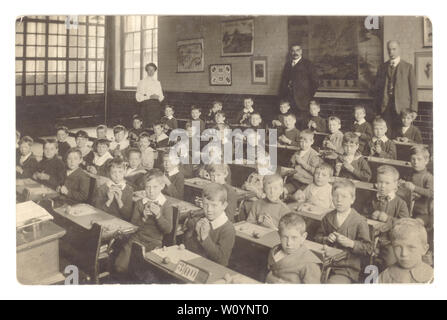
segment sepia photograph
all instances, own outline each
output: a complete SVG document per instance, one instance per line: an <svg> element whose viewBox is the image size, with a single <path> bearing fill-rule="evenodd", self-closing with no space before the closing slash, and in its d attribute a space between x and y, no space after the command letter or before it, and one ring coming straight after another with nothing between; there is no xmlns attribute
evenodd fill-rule
<svg viewBox="0 0 447 320"><path fill-rule="evenodd" d="M131 15L67 14L21 15L15 19L15 39L16 215L16 279L22 286L81 285L223 284L268 285L258 287L268 291L272 284L422 284L426 286L436 284L434 238L433 76L432 25L428 17L409 15L299 15L299 10L293 15Z"/></svg>

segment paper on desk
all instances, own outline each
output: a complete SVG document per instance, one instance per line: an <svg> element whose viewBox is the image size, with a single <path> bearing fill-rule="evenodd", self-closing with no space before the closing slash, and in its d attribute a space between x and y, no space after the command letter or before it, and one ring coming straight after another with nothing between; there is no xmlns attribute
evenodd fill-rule
<svg viewBox="0 0 447 320"><path fill-rule="evenodd" d="M193 259L200 257L200 256L186 249L180 249L180 247L176 245L169 247L167 247L164 249L161 248L152 250L151 253L152 253L158 256L163 259L163 258L168 257L172 263L176 264L181 260L187 262Z"/></svg>
<svg viewBox="0 0 447 320"><path fill-rule="evenodd" d="M53 218L46 210L32 201L27 201L25 202L16 204L16 227L19 228L45 221L52 220Z"/></svg>
<svg viewBox="0 0 447 320"><path fill-rule="evenodd" d="M259 237L263 237L265 235L274 231L275 230L271 229L251 223L246 222L240 224L236 226L236 230L252 237L254 233L258 233Z"/></svg>
<svg viewBox="0 0 447 320"><path fill-rule="evenodd" d="M97 209L89 205L85 204L78 204L73 206L72 206L70 211L69 214L75 216L79 216L77 217L91 215L97 213Z"/></svg>

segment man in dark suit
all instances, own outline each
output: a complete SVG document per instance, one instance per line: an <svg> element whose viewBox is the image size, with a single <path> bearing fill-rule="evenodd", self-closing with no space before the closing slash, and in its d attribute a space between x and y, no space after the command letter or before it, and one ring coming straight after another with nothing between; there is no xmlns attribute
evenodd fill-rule
<svg viewBox="0 0 447 320"><path fill-rule="evenodd" d="M292 45L290 49L290 59L285 65L281 84L280 93L281 97L289 100L292 107L293 112L297 114L297 124L309 113L309 103L313 98L318 88L319 83L316 71L314 67L310 61L302 57L302 49L300 45Z"/></svg>
<svg viewBox="0 0 447 320"><path fill-rule="evenodd" d="M389 127L392 128L401 125L400 114L405 109L411 109L414 119L417 115L418 108L417 91L414 70L412 65L400 58L400 45L398 41L394 40L390 40L387 44L387 48L390 60L384 63L379 67L373 92L377 114L382 116L387 122Z"/></svg>

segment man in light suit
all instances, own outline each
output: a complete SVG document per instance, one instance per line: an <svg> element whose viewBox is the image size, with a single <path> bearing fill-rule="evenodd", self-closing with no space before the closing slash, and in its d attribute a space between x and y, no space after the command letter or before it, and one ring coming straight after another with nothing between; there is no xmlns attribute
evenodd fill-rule
<svg viewBox="0 0 447 320"><path fill-rule="evenodd" d="M301 123L303 119L309 112L309 103L313 98L319 86L319 82L315 68L310 61L302 57L302 49L300 45L293 44L290 49L290 60L285 64L280 90L280 96L285 99L288 99L292 108L292 112L296 113L297 119L297 123Z"/></svg>
<svg viewBox="0 0 447 320"><path fill-rule="evenodd" d="M400 45L398 41L394 40L390 40L387 44L387 48L390 60L382 64L378 69L375 86L373 92L377 114L380 115L387 121L389 128L394 128L401 124L400 114L403 110L408 108L412 110L414 119L417 115L418 107L417 91L414 70L412 65L400 58Z"/></svg>

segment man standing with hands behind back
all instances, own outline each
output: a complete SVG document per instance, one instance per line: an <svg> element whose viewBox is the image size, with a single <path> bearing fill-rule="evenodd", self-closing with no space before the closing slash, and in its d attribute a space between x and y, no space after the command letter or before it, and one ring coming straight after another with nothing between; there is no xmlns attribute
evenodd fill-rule
<svg viewBox="0 0 447 320"><path fill-rule="evenodd" d="M302 47L297 44L293 44L290 49L289 53L290 59L285 65L280 90L280 96L283 98L288 99L292 108L291 112L296 113L297 119L297 123L301 123L306 114L308 113L309 103L313 98L318 88L319 82L316 71L312 63L308 60L302 57Z"/></svg>
<svg viewBox="0 0 447 320"><path fill-rule="evenodd" d="M375 99L376 113L384 118L387 123L389 128L395 128L401 124L400 113L404 110L408 108L412 110L413 119L416 118L418 109L418 101L415 77L413 66L409 63L400 58L400 43L396 40L391 40L387 42L387 48L389 60L381 65L378 69L375 86L373 90L373 95Z"/></svg>

